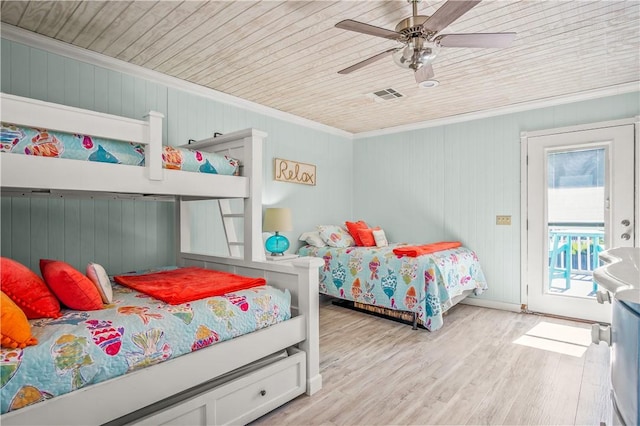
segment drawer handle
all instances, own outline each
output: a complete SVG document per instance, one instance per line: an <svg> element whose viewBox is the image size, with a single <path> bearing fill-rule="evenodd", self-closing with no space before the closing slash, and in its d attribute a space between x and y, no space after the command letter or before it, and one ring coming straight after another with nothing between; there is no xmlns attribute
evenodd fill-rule
<svg viewBox="0 0 640 426"><path fill-rule="evenodd" d="M261 390L260 393L261 396L265 396L267 392L265 391L267 390Z"/></svg>

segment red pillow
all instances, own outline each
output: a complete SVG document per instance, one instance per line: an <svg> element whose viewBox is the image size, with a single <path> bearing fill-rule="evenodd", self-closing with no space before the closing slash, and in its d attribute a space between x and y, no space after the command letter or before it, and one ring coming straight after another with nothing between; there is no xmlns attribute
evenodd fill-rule
<svg viewBox="0 0 640 426"><path fill-rule="evenodd" d="M345 224L350 234L353 238L357 246L363 246L362 242L359 236L358 231L360 229L367 229L368 225L364 221L352 222L346 221Z"/></svg>
<svg viewBox="0 0 640 426"><path fill-rule="evenodd" d="M41 278L25 266L9 258L0 257L0 270L1 276L0 281L2 290L25 314L28 319L47 318L59 318L61 315L59 302Z"/></svg>
<svg viewBox="0 0 640 426"><path fill-rule="evenodd" d="M40 262L40 268L44 279L47 284L60 301L69 308L76 310L98 310L103 308L103 304L101 296L98 290L90 279L67 263L60 261L42 259Z"/></svg>
<svg viewBox="0 0 640 426"><path fill-rule="evenodd" d="M362 242L362 246L367 247L377 246L376 245L375 238L373 234L374 229L375 230L379 230L382 228L376 227L377 228L369 229L370 228L364 229L360 229L358 230L358 234Z"/></svg>

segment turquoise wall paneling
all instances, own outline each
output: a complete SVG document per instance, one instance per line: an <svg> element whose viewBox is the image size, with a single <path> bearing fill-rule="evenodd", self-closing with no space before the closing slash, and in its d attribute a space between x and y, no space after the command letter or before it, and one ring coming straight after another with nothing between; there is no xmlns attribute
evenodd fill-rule
<svg viewBox="0 0 640 426"><path fill-rule="evenodd" d="M13 44L9 50L9 54L11 55L10 66L10 73L11 93L22 96L30 96L30 74L26 71L30 69L30 61L29 48L19 44ZM44 65L46 68L46 63L44 64L37 64L40 66Z"/></svg>
<svg viewBox="0 0 640 426"><path fill-rule="evenodd" d="M152 267L155 263L155 258L166 259L173 259L175 256L174 252L175 244L175 233L174 222L175 206L171 203L155 203L147 205L147 208L155 208L157 212L157 220L155 224L155 236L157 239L157 244L147 256L147 264ZM130 269L138 265L130 265Z"/></svg>
<svg viewBox="0 0 640 426"><path fill-rule="evenodd" d="M104 265L108 272L114 274L131 270L175 263L173 251L174 235L166 232L159 238L157 226L161 214L164 224L173 224L173 203L123 200L103 200L44 197L2 197L2 256L10 257L39 272L39 259L62 259L83 272L90 261ZM12 243L4 245L8 239Z"/></svg>
<svg viewBox="0 0 640 426"><path fill-rule="evenodd" d="M489 282L489 290L483 297L495 301L516 304L520 302L520 132L575 125L631 117L640 114L640 96L637 92L460 123L355 140L353 154L353 181L354 217L384 228L392 241L427 242L441 240L459 240L477 252ZM512 226L495 226L495 215L512 215Z"/></svg>
<svg viewBox="0 0 640 426"><path fill-rule="evenodd" d="M7 198L7 202L3 196L0 203L0 255L8 257L13 257L13 232L13 228L11 199Z"/></svg>
<svg viewBox="0 0 640 426"><path fill-rule="evenodd" d="M95 201L91 200L81 200L80 205L80 220L79 224L80 232L80 245L79 243L80 258L79 265L82 266L92 262L100 263L105 258L97 256L96 249L96 238L100 239L102 235L96 232L97 227L95 209ZM122 253L124 259L136 259L135 253L124 242Z"/></svg>
<svg viewBox="0 0 640 426"><path fill-rule="evenodd" d="M198 253L223 256L229 255L229 253L225 240L220 238L216 238L216 235L224 235L224 230L217 201L205 200L201 201L191 202L187 203L187 207L189 214L189 219L192 226L191 251Z"/></svg>
<svg viewBox="0 0 640 426"><path fill-rule="evenodd" d="M77 107L87 109L94 109L95 101L95 77L94 68L92 65L84 63L79 63L80 72L78 84L79 92L83 95L78 99L78 103Z"/></svg>
<svg viewBox="0 0 640 426"><path fill-rule="evenodd" d="M123 115L122 111L123 109L122 82L122 73L109 70L107 73L107 110L110 114L119 115Z"/></svg>
<svg viewBox="0 0 640 426"><path fill-rule="evenodd" d="M108 104L108 95L109 91L108 82L108 75L109 71L95 66L93 71L94 77L94 104L92 108L89 108L96 111L105 113L109 113Z"/></svg>
<svg viewBox="0 0 640 426"><path fill-rule="evenodd" d="M80 105L80 99L81 95L80 91L80 87L78 83L80 78L80 63L76 61L64 61L64 68L65 82L63 87L65 88L64 97L64 102L69 105L76 106Z"/></svg>
<svg viewBox="0 0 640 426"><path fill-rule="evenodd" d="M94 201L93 205L93 214L95 215L94 224L96 239L94 242L94 257L97 263L103 262L108 263L109 259L109 254L108 250L109 246L108 240L111 233L114 232L120 232L120 230L109 230L109 220L108 216L109 212L109 206L110 202L107 200L99 199Z"/></svg>
<svg viewBox="0 0 640 426"><path fill-rule="evenodd" d="M29 200L25 199L15 199L11 206L11 217L15 227L11 233L12 255L16 258L29 258L29 245L28 243L31 239L31 230L30 217L26 213L28 210Z"/></svg>
<svg viewBox="0 0 640 426"><path fill-rule="evenodd" d="M267 132L268 136L264 146L263 199L264 204L286 206L293 209L294 231L285 234L293 242L303 232L322 222L340 223L352 215L352 140L267 116L134 76L114 71L2 39L1 50L1 88L3 92L139 119L151 110L164 113L163 136L166 143L173 145L187 144L188 139L202 139L212 136L214 132L226 133L251 127ZM110 273L174 263L174 218L173 203L96 200L33 199L2 197L2 235L1 254L24 262L36 271L38 259L44 256L66 259L82 269L88 261L102 262ZM193 245L201 252L222 254L227 248L221 239L222 227L211 218L218 213L217 205L210 203L192 217L194 227L206 232L194 235ZM316 164L322 176L315 187L273 181L273 157L278 157Z"/></svg>
<svg viewBox="0 0 640 426"><path fill-rule="evenodd" d="M0 83L3 91L7 91L11 86L11 73L12 63L8 60L11 55L11 42L7 40L0 39L0 54L1 58L0 63Z"/></svg>
<svg viewBox="0 0 640 426"><path fill-rule="evenodd" d="M64 234L62 238L64 249L63 253L59 256L61 257L70 264L82 266L80 263L80 254L78 241L80 241L80 200L68 198L64 200L64 217L62 225L63 225ZM108 262L116 270L122 270L116 262Z"/></svg>
<svg viewBox="0 0 640 426"><path fill-rule="evenodd" d="M34 64L38 66L31 66L28 68L30 85L29 89L30 97L38 99L47 99L47 89L48 85L47 80L48 71L46 66L47 62L47 53L41 50L31 49L30 54L30 64Z"/></svg>
<svg viewBox="0 0 640 426"><path fill-rule="evenodd" d="M65 58L58 56L59 55L47 54L47 63L42 65L47 67L47 100L51 102L65 104L66 102L65 95L67 88L64 84L71 83L72 87L77 82L70 82L66 78L65 71ZM39 63L33 63L29 66L41 66Z"/></svg>
<svg viewBox="0 0 640 426"><path fill-rule="evenodd" d="M29 208L30 226L29 241L30 253L29 266L37 271L39 270L39 260L49 258L49 225L48 210L49 199L45 198L31 198ZM50 236L55 239L55 233Z"/></svg>

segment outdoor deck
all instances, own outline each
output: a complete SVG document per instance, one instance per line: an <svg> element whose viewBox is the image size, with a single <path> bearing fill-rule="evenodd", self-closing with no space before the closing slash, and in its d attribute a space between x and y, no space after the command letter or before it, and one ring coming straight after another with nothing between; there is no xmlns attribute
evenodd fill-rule
<svg viewBox="0 0 640 426"><path fill-rule="evenodd" d="M552 281L549 289L550 293L576 297L595 297L595 294L593 290L593 280L591 274L576 273L572 273L570 279L571 285L569 289L565 289L565 278L557 278Z"/></svg>

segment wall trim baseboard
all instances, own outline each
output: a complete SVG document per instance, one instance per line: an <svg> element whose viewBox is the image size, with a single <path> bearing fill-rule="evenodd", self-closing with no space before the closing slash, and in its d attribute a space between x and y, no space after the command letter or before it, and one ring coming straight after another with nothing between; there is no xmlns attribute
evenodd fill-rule
<svg viewBox="0 0 640 426"><path fill-rule="evenodd" d="M66 57L152 81L166 86L271 117L352 140L368 138L470 121L519 112L628 93L640 91L640 80L617 85L510 105L481 111L477 111L438 119L358 133L352 133L305 118L212 89L114 58L47 37L3 22L0 32L2 38Z"/></svg>
<svg viewBox="0 0 640 426"><path fill-rule="evenodd" d="M216 101L237 107L319 131L343 137L350 140L354 137L352 133L285 112L193 83L133 64L92 51L7 24L3 23L0 29L1 37L5 39L49 52L104 68L163 84L169 87L180 90Z"/></svg>
<svg viewBox="0 0 640 426"><path fill-rule="evenodd" d="M518 313L522 312L520 304L516 304L485 299L472 297L468 297L463 300L459 303L463 304L494 309L509 311Z"/></svg>

